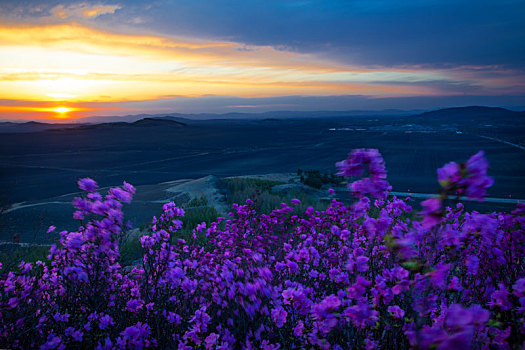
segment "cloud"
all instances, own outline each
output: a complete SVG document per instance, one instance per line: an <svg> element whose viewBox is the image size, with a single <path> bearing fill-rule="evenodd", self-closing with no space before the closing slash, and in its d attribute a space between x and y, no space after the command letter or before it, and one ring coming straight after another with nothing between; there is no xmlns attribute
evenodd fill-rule
<svg viewBox="0 0 525 350"><path fill-rule="evenodd" d="M207 40L154 34L134 34L98 29L79 23L41 24L0 25L0 48L4 54L0 58L0 95L6 98L21 99L55 99L68 95L72 101L116 101L154 99L169 95L181 95L189 97L208 95L250 97L266 97L284 95L364 95L377 98L412 96L456 95L461 94L486 95L525 94L524 72L496 65L480 66L445 66L438 68L432 65L374 66L343 64L323 56L278 49L271 46L258 46L230 41ZM251 105L239 103L230 105Z"/></svg>
<svg viewBox="0 0 525 350"><path fill-rule="evenodd" d="M525 71L525 25L522 19L525 14L525 2L517 0L491 0L476 2L464 0L420 0L392 1L376 0L334 1L314 0L303 1L255 0L241 2L237 0L214 0L202 1L188 0L143 2L138 0L127 0L122 7L116 2L83 2L62 0L59 5L42 0L3 0L0 6L0 16L5 21L45 24L63 23L73 20L91 27L125 33L155 33L165 37L199 38L203 41L236 43L235 51L240 52L269 48L266 53L274 56L276 51L300 53L335 62L342 66L376 67L426 66L436 70L454 66L497 65ZM88 17L112 9L112 16Z"/></svg>
<svg viewBox="0 0 525 350"><path fill-rule="evenodd" d="M117 10L121 9L123 7L119 5L91 4L85 3L77 3L75 4L71 4L65 5L61 4L51 8L50 12L52 16L58 19L64 20L65 19L80 19L84 18L88 19L97 17L101 15L108 14L113 14Z"/></svg>
<svg viewBox="0 0 525 350"><path fill-rule="evenodd" d="M236 0L208 1L181 0L174 2L158 2L148 11L155 20L147 24L152 28L167 33L188 33L204 37L224 37L251 45L281 45L301 52L318 53L352 64L393 66L407 64L452 64L456 65L475 64L502 64L525 68L525 25L522 19L525 15L525 2L517 0L495 0L479 1L457 0L428 1L418 0L396 1L372 0L323 0L301 1L256 0L241 2Z"/></svg>
<svg viewBox="0 0 525 350"><path fill-rule="evenodd" d="M21 21L28 23L62 23L73 20L102 28L135 32L161 33L168 36L203 38L209 41L239 42L238 51L253 47L283 48L287 51L313 54L347 65L393 67L403 65L432 65L435 69L446 65L502 65L525 71L525 2L518 0L485 0L481 1L459 0L417 0L395 1L373 0L311 0L303 1L285 0L213 0L199 1L193 0L157 1L127 0L121 4L72 0L53 1L45 0L1 0L0 5L0 17L5 23Z"/></svg>

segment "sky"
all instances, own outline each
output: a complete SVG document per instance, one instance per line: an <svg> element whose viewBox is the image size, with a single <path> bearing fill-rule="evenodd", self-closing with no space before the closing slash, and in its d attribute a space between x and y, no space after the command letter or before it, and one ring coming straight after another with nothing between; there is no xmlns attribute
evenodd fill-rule
<svg viewBox="0 0 525 350"><path fill-rule="evenodd" d="M63 120L87 116L108 116L136 114L258 112L280 110L370 110L396 109L406 110L475 105L501 106L525 110L525 2L512 0L478 1L450 0L230 0L74 1L0 0L0 119L33 120L48 118Z"/></svg>

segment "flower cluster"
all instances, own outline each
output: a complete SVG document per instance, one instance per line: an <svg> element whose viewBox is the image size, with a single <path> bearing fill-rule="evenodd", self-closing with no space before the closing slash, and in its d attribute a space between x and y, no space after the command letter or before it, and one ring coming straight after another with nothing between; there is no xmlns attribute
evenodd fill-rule
<svg viewBox="0 0 525 350"><path fill-rule="evenodd" d="M422 222L425 227L431 227L439 223L442 219L444 206L443 204L449 197L453 196L458 200L460 195L464 195L471 199L483 200L486 194L487 189L492 186L494 181L491 177L487 176L487 172L489 164L485 158L482 150L474 155L465 163L450 162L437 170L438 181L442 188L438 197L431 198L422 202L424 218Z"/></svg>
<svg viewBox="0 0 525 350"><path fill-rule="evenodd" d="M381 155L377 149L358 149L350 152L347 159L335 164L339 170L338 175L346 177L362 177L362 178L349 184L349 187L356 196L361 197L368 195L382 199L386 199L388 191L392 188L386 180L387 173L383 159ZM365 172L369 176L363 177Z"/></svg>
<svg viewBox="0 0 525 350"><path fill-rule="evenodd" d="M377 150L357 150L339 165L342 175L362 177L366 169L368 180L352 187L359 200L357 205L348 206L334 199L326 210L318 211L311 207L304 212L298 212L296 199L267 214L260 214L254 201L234 205L228 217L220 217L210 224L200 224L194 229L192 238L183 239L179 233L185 212L173 203L164 204L162 215L153 219L151 230L140 239L144 257L134 266L120 266L119 249L123 227L122 202L129 202L135 190L128 184L110 190L104 198L97 191L97 184L91 179L81 179L78 186L87 192L86 197L75 199L75 217L84 221L76 232L60 232L59 244L52 247L47 262L21 263L18 271L0 274L0 347L53 349L82 348L277 349L311 348L332 349L360 348L371 349L465 349L469 348L504 349L520 348L525 345L525 244L525 204L510 213L479 214L466 212L461 204L445 208L426 205L422 222L411 219L411 208L406 201L395 197L385 199L388 186L383 162ZM475 198L487 188L486 167L482 155L477 154L467 163L465 172L439 170L443 187L458 189L462 185L466 195ZM381 198L372 204L366 194Z"/></svg>

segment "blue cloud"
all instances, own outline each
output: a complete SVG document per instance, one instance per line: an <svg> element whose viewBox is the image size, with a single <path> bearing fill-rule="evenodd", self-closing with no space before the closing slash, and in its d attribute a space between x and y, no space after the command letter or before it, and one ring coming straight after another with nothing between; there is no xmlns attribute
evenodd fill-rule
<svg viewBox="0 0 525 350"><path fill-rule="evenodd" d="M525 2L510 0L494 1L436 1L432 0L392 1L371 0L361 1L328 1L322 0L300 1L284 1L264 0L244 1L224 0L218 1L180 0L160 3L150 9L154 23L150 23L156 30L174 34L197 35L209 38L229 39L249 44L283 46L297 51L324 53L328 56L335 57L344 62L368 65L392 65L415 64L446 65L476 65L497 64L525 68Z"/></svg>
<svg viewBox="0 0 525 350"><path fill-rule="evenodd" d="M269 45L295 51L321 54L348 64L396 66L401 65L429 65L433 66L460 65L502 65L525 70L525 2L518 0L410 0L403 1L387 0L210 0L158 0L150 2L128 0L124 1L93 1L88 3L94 4L121 5L121 9L113 14L90 19L92 23L107 28L123 28L127 30L150 31L166 34L235 41L249 45ZM16 13L18 18L45 16L53 7L82 3L87 1L4 0L0 6L0 12L7 17Z"/></svg>

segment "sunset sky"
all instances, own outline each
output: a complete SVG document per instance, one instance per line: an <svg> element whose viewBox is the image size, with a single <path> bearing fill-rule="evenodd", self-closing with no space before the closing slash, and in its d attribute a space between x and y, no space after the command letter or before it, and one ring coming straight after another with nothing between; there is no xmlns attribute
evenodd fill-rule
<svg viewBox="0 0 525 350"><path fill-rule="evenodd" d="M453 106L484 105L525 109L525 1L409 0L405 1L367 0L341 1L313 0L205 0L102 1L98 2L19 0L1 0L0 8L0 119L29 119L50 118L63 119L96 115L125 115L145 113L194 113L257 112L275 110L335 110L428 109Z"/></svg>

